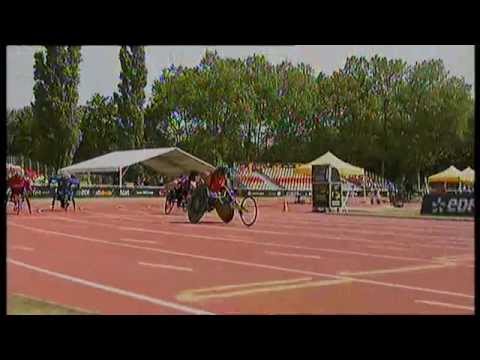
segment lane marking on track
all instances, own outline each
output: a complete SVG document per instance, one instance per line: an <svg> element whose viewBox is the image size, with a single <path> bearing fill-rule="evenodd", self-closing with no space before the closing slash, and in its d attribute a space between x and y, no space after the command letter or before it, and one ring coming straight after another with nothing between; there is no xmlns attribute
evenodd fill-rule
<svg viewBox="0 0 480 360"><path fill-rule="evenodd" d="M304 254L284 253L273 251L265 251L266 254L278 256L293 257L297 258L316 259L324 259L324 257L313 255Z"/></svg>
<svg viewBox="0 0 480 360"><path fill-rule="evenodd" d="M462 240L472 241L472 237L460 237L457 235L434 234L426 233L425 228L419 228L417 233L407 233L404 231L409 230L404 227L391 227L392 231L384 231L364 229L360 229L354 230L346 228L341 229L344 233L365 234L369 234L389 236L398 236L400 232L395 232L396 229L402 232L401 235L408 238L412 238L418 240L419 237L424 238L433 238L450 239L456 242ZM316 226L324 226L324 231L338 233L338 228L344 226L350 226L353 224L336 224L333 226L329 223L321 222L320 224L317 220L306 222L300 222L293 220L291 225L280 225L271 221L263 221L262 224L269 226L280 227L303 228L304 224ZM137 220L143 220L147 217L164 220L164 218L157 215L148 214L136 215L132 214L128 215L120 215L102 214L102 216L113 218L118 218L121 216ZM362 223L354 224L355 225L360 225L364 226L369 224ZM194 226L201 226L201 223ZM264 220L269 220L269 218L265 218ZM380 223L377 225L386 225ZM169 223L168 221L163 223Z"/></svg>
<svg viewBox="0 0 480 360"><path fill-rule="evenodd" d="M183 291L176 296L177 300L187 302L196 302L220 298L230 298L234 297L245 296L262 293L269 293L310 288L316 288L324 286L330 286L349 283L353 281L347 280L334 280L306 281L303 279L295 279L293 280L248 284L226 286L222 287L206 289L190 290ZM238 288L239 290L221 292L219 288ZM252 286L248 288L248 285L254 285Z"/></svg>
<svg viewBox="0 0 480 360"><path fill-rule="evenodd" d="M474 260L474 255L472 254L465 254L463 255L454 255L450 256L438 257L433 258L434 260L441 261L465 261Z"/></svg>
<svg viewBox="0 0 480 360"><path fill-rule="evenodd" d="M314 279L311 277L303 277L301 278L282 280L266 281L262 282L244 283L240 284L228 285L216 286L207 288L191 290L186 290L195 294L211 293L220 292L228 290L246 289L251 288L261 287L275 285L285 285L311 281Z"/></svg>
<svg viewBox="0 0 480 360"><path fill-rule="evenodd" d="M404 248L388 246L365 246L366 248L371 249L383 250L400 251L407 251L411 249L412 248Z"/></svg>
<svg viewBox="0 0 480 360"><path fill-rule="evenodd" d="M11 249L14 250L32 251L36 250L35 249L30 247L20 246L12 246Z"/></svg>
<svg viewBox="0 0 480 360"><path fill-rule="evenodd" d="M31 231L55 235L62 237L68 237L91 242L107 244L115 246L137 249L148 251L181 256L218 262L239 265L256 268L261 268L305 275L325 277L340 280L350 280L360 283L390 287L401 289L461 297L470 298L475 298L472 295L441 290L425 288L375 280L341 276L297 269L276 266L258 263L254 263L223 258L206 256L169 250L158 248L153 248L130 244L121 243L97 239L54 231L47 230L21 225L11 222L12 226L23 228Z"/></svg>
<svg viewBox="0 0 480 360"><path fill-rule="evenodd" d="M444 246L416 243L414 244L403 241L371 240L360 238L355 239L342 236L348 236L347 234L337 235L319 235L308 233L301 233L302 236L313 238L318 238L330 240L355 242L360 243L383 244L390 244L398 247L403 246L407 248L412 248L412 246L419 247L437 249L467 250L472 246L456 246L442 245ZM128 220L134 222L141 222L147 224L157 223L149 220L145 220L145 217L123 216L104 214L100 215L108 219ZM207 229L205 228L212 229L212 228L226 231L232 230L237 231L244 231L244 229L235 227L227 228L210 224L206 225L201 223L194 225L187 223L183 224L183 226L193 227ZM260 232L275 235L281 235L290 237L299 235L299 233L289 233L266 230L257 230L249 229L249 232ZM364 233L365 234L383 235L385 233L360 231L353 231L355 235ZM288 226L293 229L304 229L304 226ZM421 237L426 237L422 234L418 234L418 236L410 236L417 240ZM277 227L284 227L287 225L274 225ZM388 233L388 236L397 235L399 234ZM165 222L170 225L176 223ZM333 228L330 232L335 231ZM98 218L97 216L92 218ZM405 236L403 233L401 236Z"/></svg>
<svg viewBox="0 0 480 360"><path fill-rule="evenodd" d="M389 269L384 269L368 271L358 272L341 272L337 275L346 276L359 276L364 275L364 276L380 274L410 272L431 269L436 269L456 266L456 263L447 263L435 265L429 265L417 266L405 267ZM312 259L322 259L322 257L310 255L289 253L284 253L272 251L265 251L266 254L273 255L290 257Z"/></svg>
<svg viewBox="0 0 480 360"><path fill-rule="evenodd" d="M447 303L439 302L435 301L419 300L415 300L415 303L420 303L434 306L438 306L466 310L474 311L475 310L474 307L460 305Z"/></svg>
<svg viewBox="0 0 480 360"><path fill-rule="evenodd" d="M65 218L58 218L67 222L80 223L91 225L99 226L121 230L167 235L171 236L204 239L217 241L232 242L257 245L257 246L261 246L307 250L326 252L348 255L355 255L367 257L407 261L416 261L434 263L439 262L428 258L418 258L401 256L377 254L328 248L322 248L294 245L264 242L255 241L240 239L226 238L203 235L180 233L176 232L150 229L131 227L119 226L101 223L76 220ZM296 236L294 233L292 236Z"/></svg>
<svg viewBox="0 0 480 360"><path fill-rule="evenodd" d="M129 242L136 243L154 244L156 244L159 242L147 240L141 240L126 238L120 238L119 241Z"/></svg>
<svg viewBox="0 0 480 360"><path fill-rule="evenodd" d="M432 265L416 266L396 268L390 269L382 269L369 271L355 272L340 272L339 275L352 276L363 276L383 274L402 273L409 272L413 272L425 270L436 269L441 269L449 267L454 267L457 265L454 263L444 263L446 264Z"/></svg>
<svg viewBox="0 0 480 360"><path fill-rule="evenodd" d="M462 247L458 247L443 245L445 246L422 244L417 243L413 244L404 242L391 241L385 240L376 241L378 240L357 239L338 237L336 237L320 237L323 239L327 239L343 241L347 241L360 243L383 244L390 244L395 246L393 247L406 247L406 249L412 249L414 245L414 247L446 249L459 250L466 250L469 248ZM138 222L139 221L150 224L154 223L151 221L145 221L145 216L141 216L139 220L137 217L129 216L103 214L100 216L109 219L113 219L134 221ZM314 234L309 233L300 235L311 238L319 238ZM298 233L293 234L289 233L276 233L285 236L297 236ZM226 227L218 226L214 227L226 231ZM67 221L71 220L64 217L59 217L58 219ZM107 224L97 224L95 225L104 226L108 226L115 227ZM234 228L230 229L240 231L243 229ZM181 224L188 226L193 226L190 224ZM91 219L98 219L98 216L96 216ZM194 225L197 227L202 227L199 225ZM207 226L211 228L212 224ZM207 228L204 225L203 229ZM149 215L155 217L157 218L157 216ZM172 225L167 222L166 224Z"/></svg>
<svg viewBox="0 0 480 360"><path fill-rule="evenodd" d="M72 276L27 264L13 259L7 258L7 262L17 266L25 268L36 272L45 274L75 283L109 292L138 300L147 302L191 314L200 315L214 315L212 313L202 310L163 300L149 296L118 288Z"/></svg>
<svg viewBox="0 0 480 360"><path fill-rule="evenodd" d="M157 268L161 268L174 270L183 271L193 272L193 269L185 267L174 266L172 265L159 264L155 264L143 262L138 262L139 265L148 267Z"/></svg>

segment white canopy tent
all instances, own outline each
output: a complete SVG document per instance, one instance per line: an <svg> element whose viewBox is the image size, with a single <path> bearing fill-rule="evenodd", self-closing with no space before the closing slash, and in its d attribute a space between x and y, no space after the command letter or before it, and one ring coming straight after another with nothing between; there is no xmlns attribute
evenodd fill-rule
<svg viewBox="0 0 480 360"><path fill-rule="evenodd" d="M129 166L136 164L141 163L166 176L176 176L193 171L203 172L212 170L215 168L206 162L176 147L166 148L146 149L138 150L118 151L110 153L60 169L71 174L92 173L106 173L119 172L119 183L122 187L122 178Z"/></svg>

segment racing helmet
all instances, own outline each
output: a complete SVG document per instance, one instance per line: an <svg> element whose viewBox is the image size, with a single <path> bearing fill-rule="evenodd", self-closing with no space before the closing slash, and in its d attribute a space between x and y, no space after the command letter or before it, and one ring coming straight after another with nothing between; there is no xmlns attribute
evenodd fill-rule
<svg viewBox="0 0 480 360"><path fill-rule="evenodd" d="M228 168L226 166L220 165L222 166L219 166L215 169L215 173L218 175L223 176L227 176L228 174Z"/></svg>

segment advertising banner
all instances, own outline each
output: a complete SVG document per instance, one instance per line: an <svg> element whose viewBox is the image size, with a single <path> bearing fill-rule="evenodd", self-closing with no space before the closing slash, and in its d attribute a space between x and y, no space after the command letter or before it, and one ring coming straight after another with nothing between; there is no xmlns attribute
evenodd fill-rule
<svg viewBox="0 0 480 360"><path fill-rule="evenodd" d="M111 186L101 187L89 186L91 187L81 187L75 190L75 198L98 198L121 197L160 197L165 195L165 191L164 188L156 187L140 187L132 188ZM51 198L54 196L56 189L45 186L33 186L32 198Z"/></svg>
<svg viewBox="0 0 480 360"><path fill-rule="evenodd" d="M280 197L285 195L285 191L267 190L262 191L258 190L251 190L243 189L238 191L239 195L242 196L247 196L249 195L255 197Z"/></svg>
<svg viewBox="0 0 480 360"><path fill-rule="evenodd" d="M447 193L445 194L429 194L423 197L421 212L422 215L433 215L456 216L475 216L475 197L473 193Z"/></svg>

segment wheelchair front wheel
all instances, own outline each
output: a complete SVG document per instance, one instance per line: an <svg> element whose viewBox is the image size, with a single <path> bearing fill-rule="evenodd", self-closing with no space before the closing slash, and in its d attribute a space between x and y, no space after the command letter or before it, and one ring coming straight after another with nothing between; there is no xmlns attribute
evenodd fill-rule
<svg viewBox="0 0 480 360"><path fill-rule="evenodd" d="M245 226L250 227L255 224L257 218L258 212L257 204L255 199L251 196L246 196L241 202L239 211L240 217L242 222Z"/></svg>

